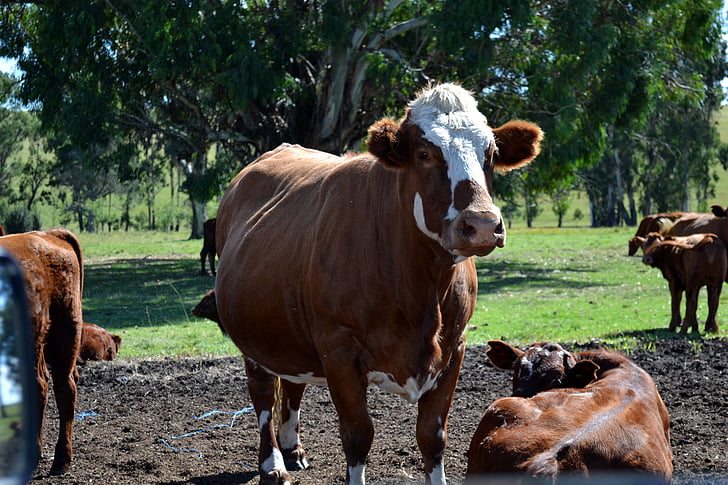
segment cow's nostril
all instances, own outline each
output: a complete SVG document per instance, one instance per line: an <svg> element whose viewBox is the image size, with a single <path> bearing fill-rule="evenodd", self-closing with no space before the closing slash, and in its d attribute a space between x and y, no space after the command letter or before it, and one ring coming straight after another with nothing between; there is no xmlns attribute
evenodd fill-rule
<svg viewBox="0 0 728 485"><path fill-rule="evenodd" d="M500 235L505 233L505 230L503 220L501 219L498 224L494 232L496 233L494 234Z"/></svg>

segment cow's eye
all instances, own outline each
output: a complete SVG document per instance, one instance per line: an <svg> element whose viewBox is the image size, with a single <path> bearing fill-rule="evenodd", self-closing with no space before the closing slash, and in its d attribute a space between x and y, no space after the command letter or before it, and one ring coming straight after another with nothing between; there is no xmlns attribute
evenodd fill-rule
<svg viewBox="0 0 728 485"><path fill-rule="evenodd" d="M418 159L421 161L427 161L429 158L429 153L426 151L420 151L418 154Z"/></svg>

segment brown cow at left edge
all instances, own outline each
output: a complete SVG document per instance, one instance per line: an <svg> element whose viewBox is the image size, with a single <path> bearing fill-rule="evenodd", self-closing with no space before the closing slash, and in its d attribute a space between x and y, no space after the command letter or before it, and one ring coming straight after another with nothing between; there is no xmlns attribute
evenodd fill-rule
<svg viewBox="0 0 728 485"><path fill-rule="evenodd" d="M63 228L48 231L17 234L0 237L0 245L7 249L17 260L24 275L28 305L30 323L32 327L35 359L35 370L39 401L39 427L38 444L40 453L43 447L43 422L48 395L49 379L52 375L54 393L58 408L60 422L59 433L51 469L52 475L68 472L72 458L72 427L76 402L77 378L76 360L79 352L82 328L83 260L79 241L75 235Z"/></svg>

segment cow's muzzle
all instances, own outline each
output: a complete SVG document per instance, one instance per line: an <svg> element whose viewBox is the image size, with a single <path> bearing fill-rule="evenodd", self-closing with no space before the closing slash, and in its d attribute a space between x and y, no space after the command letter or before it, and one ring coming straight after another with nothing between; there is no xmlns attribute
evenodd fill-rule
<svg viewBox="0 0 728 485"><path fill-rule="evenodd" d="M443 246L447 250L463 256L485 256L497 247L505 247L506 231L502 218L498 212L486 210L466 210L459 213L449 228L443 241Z"/></svg>

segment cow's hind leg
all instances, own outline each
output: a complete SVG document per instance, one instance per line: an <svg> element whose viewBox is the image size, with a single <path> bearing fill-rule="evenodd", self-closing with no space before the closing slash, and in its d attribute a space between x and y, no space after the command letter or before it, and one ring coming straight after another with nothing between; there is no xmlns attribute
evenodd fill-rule
<svg viewBox="0 0 728 485"><path fill-rule="evenodd" d="M59 433L51 469L51 474L64 474L69 470L72 459L72 430L76 404L78 373L76 367L80 337L80 330L78 339L75 338L76 332L73 328L68 329L69 335L65 338L61 338L57 335L51 337L52 341L46 345L46 359L50 366L54 393L59 415Z"/></svg>
<svg viewBox="0 0 728 485"><path fill-rule="evenodd" d="M260 438L258 463L261 485L291 484L292 480L286 468L283 456L279 448L275 433L272 413L275 402L275 377L246 357L245 363L249 391L258 419Z"/></svg>
<svg viewBox="0 0 728 485"><path fill-rule="evenodd" d="M698 304L698 296L700 287L694 288L691 287L686 290L686 305L685 318L683 321L680 333L683 334L687 334L688 328L692 328L692 331L697 334L698 332L697 308Z"/></svg>
<svg viewBox="0 0 728 485"><path fill-rule="evenodd" d="M722 286L722 281L716 284L707 286L708 298L708 304L709 312L705 324L705 332L712 333L718 333L717 314Z"/></svg>
<svg viewBox="0 0 728 485"><path fill-rule="evenodd" d="M207 272L205 266L208 253L205 247L204 246L200 253L201 267L200 275L207 275Z"/></svg>
<svg viewBox="0 0 728 485"><path fill-rule="evenodd" d="M279 426L278 440L283 456L286 468L289 470L302 470L308 468L307 456L300 440L300 411L302 399L306 384L295 384L285 380L281 380L282 387L283 391L282 396L281 422Z"/></svg>

